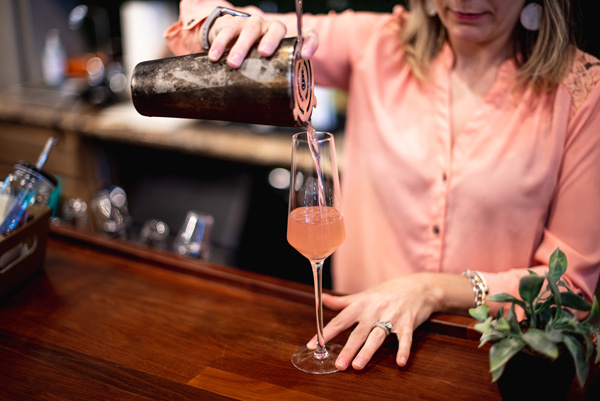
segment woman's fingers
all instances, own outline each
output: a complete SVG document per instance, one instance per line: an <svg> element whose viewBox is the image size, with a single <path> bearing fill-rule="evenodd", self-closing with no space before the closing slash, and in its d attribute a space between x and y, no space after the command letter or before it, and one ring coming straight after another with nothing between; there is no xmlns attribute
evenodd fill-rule
<svg viewBox="0 0 600 401"><path fill-rule="evenodd" d="M322 298L323 304L328 308L334 310L341 310L345 308L351 304L354 297L353 295L343 296L335 296L327 293L323 293Z"/></svg>
<svg viewBox="0 0 600 401"><path fill-rule="evenodd" d="M208 56L211 61L217 61L223 54L230 42L234 40L242 29L242 22L238 20L246 18L244 17L234 17L229 15L225 15L218 18L215 22L209 33L209 40L211 44Z"/></svg>
<svg viewBox="0 0 600 401"><path fill-rule="evenodd" d="M363 369L366 365L372 358L375 353L381 346L385 340L387 336L386 332L382 329L375 327L376 328L371 328L363 345L358 352L356 356L352 362L352 367L357 370Z"/></svg>
<svg viewBox="0 0 600 401"><path fill-rule="evenodd" d="M256 42L262 33L262 25L264 21L260 16L243 17L235 16L225 15L218 18L215 22L209 33L209 38L211 45L209 52L209 59L212 61L218 61L230 44L234 43L238 46L235 51L235 57L229 56L228 61L233 58L234 63L239 57L243 60L252 44Z"/></svg>
<svg viewBox="0 0 600 401"><path fill-rule="evenodd" d="M258 49L259 54L264 57L268 57L272 55L275 51L284 37L287 32L287 29L285 25L279 21L275 20L270 21L266 22L265 32L263 36L260 41Z"/></svg>
<svg viewBox="0 0 600 401"><path fill-rule="evenodd" d="M287 29L284 24L276 20L265 21L261 16L239 17L226 15L218 18L210 32L211 40L211 47L209 53L209 59L212 61L218 61L230 44L231 46L227 58L228 65L233 68L238 68L246 57L251 47L261 38L258 50L261 55L265 57L269 57L275 52L281 41L285 36Z"/></svg>
<svg viewBox="0 0 600 401"><path fill-rule="evenodd" d="M227 57L227 62L230 67L235 68L239 68L250 49L262 34L263 22L262 18L256 16L252 16L245 19L243 26L239 33L238 37L230 51Z"/></svg>
<svg viewBox="0 0 600 401"><path fill-rule="evenodd" d="M362 369L371 357L367 358L369 350L365 351L361 358L354 358L365 345L371 331L371 327L363 324L358 324L356 328L353 330L338 357L336 361L336 366L341 370L345 370L351 363L353 368L358 369ZM378 344L371 342L369 349L373 348L377 349L382 343ZM374 337L374 341L376 341L377 337Z"/></svg>
<svg viewBox="0 0 600 401"><path fill-rule="evenodd" d="M351 307L343 310L329 321L323 329L323 334L325 342L327 342L357 322L357 316ZM326 298L328 303L326 305L332 309L343 309L347 304L345 299L350 297L338 297L327 294L323 294L323 300L325 305L325 300ZM317 336L315 335L307 344L308 349L315 349L317 345ZM328 305L337 304L338 308L334 308Z"/></svg>
<svg viewBox="0 0 600 401"><path fill-rule="evenodd" d="M397 355L396 362L398 366L405 366L407 362L412 344L413 332L413 326L401 326L398 330L397 335L399 343Z"/></svg>
<svg viewBox="0 0 600 401"><path fill-rule="evenodd" d="M335 296L324 293L322 299L325 306L339 312L325 327L323 332L326 342L356 324L336 361L336 365L340 370L344 370L351 366L355 369L359 370L364 368L384 342L388 334L383 328L373 325L379 322L390 322L392 326L389 334L395 334L398 339L398 351L396 361L399 366L406 365L412 345L413 330L421 324L434 312L439 298L436 294L436 287L431 285L431 275L417 274L389 280L362 292L346 296ZM309 347L316 348L316 337L309 342Z"/></svg>
<svg viewBox="0 0 600 401"><path fill-rule="evenodd" d="M286 26L278 20L272 20L266 21L260 16L241 17L225 15L216 20L209 34L211 45L208 56L211 61L218 61L223 55L228 47L232 46L228 53L227 60L228 65L233 68L238 68L246 57L251 47L260 39L258 51L264 57L269 57L274 53L287 32ZM303 45L301 51L301 56L306 59L310 58L316 52L318 45L318 37L315 30L307 29L303 36Z"/></svg>
<svg viewBox="0 0 600 401"><path fill-rule="evenodd" d="M313 56L317 49L319 44L318 35L314 29L306 29L303 33L303 45L301 51L301 57L305 59L309 59Z"/></svg>

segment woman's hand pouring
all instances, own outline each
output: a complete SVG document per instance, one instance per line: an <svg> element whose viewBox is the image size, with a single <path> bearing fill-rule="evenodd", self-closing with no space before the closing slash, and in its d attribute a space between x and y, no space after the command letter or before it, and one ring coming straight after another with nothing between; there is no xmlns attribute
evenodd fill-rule
<svg viewBox="0 0 600 401"><path fill-rule="evenodd" d="M227 64L233 68L239 68L252 46L260 39L258 51L263 57L269 57L274 53L287 32L286 26L276 19L265 20L261 15L253 15L246 17L223 15L216 19L209 32L208 37L211 44L208 55L211 61L219 60L227 48L231 46L227 59ZM303 42L301 53L302 58L309 59L316 52L318 45L318 38L316 32L311 29L304 29L303 34Z"/></svg>

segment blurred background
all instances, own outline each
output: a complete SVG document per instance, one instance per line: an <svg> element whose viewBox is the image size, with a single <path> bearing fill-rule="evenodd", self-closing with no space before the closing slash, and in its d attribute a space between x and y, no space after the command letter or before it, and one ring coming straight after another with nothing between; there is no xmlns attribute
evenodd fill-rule
<svg viewBox="0 0 600 401"><path fill-rule="evenodd" d="M72 60L91 51L103 52L117 63L131 64L137 61L136 55L151 53L162 54L167 52L162 41L163 29L175 21L178 14L178 0L150 1L108 0L92 0L84 3L74 0L0 0L0 52L4 55L1 67L0 90L14 83L39 81L42 76L42 56L50 31L57 30L68 59ZM600 53L600 30L595 22L596 15L593 0L574 0L573 6L579 32L579 41L582 48L596 56ZM403 4L403 1L329 0L304 0L303 7L305 12L318 13L334 10L341 11L348 8L359 10L388 11L396 4ZM293 12L295 6L292 0L269 0L261 2L249 0L232 1L235 6L256 5L268 11ZM88 6L87 15L73 13L78 5ZM70 20L70 14L76 16Z"/></svg>
<svg viewBox="0 0 600 401"><path fill-rule="evenodd" d="M310 284L312 279L308 262L286 243L287 203L291 136L297 129L144 117L135 112L129 98L129 75L134 66L141 61L170 56L163 38L163 31L178 19L178 1L91 0L83 3L75 0L0 0L0 177L5 178L19 160L34 162L49 136L59 140L45 167L59 182L52 207L55 224L68 224L114 236L140 246L156 246L147 237L149 231L169 227L163 234L163 248L170 252L190 210L212 215L214 222L210 234L211 256L202 256L215 262ZM346 96L342 93L317 88L319 104L312 117L315 128L334 132L341 160ZM573 1L580 47L596 56L600 55L600 34L593 10L594 1ZM304 13L319 13L350 8L357 10L390 11L400 1L330 0L304 0ZM123 232L109 232L95 214L102 193L125 194L126 203L112 202L110 220L118 213L125 214ZM296 6L292 0L233 1L234 6L257 5L266 11L293 12ZM327 265L324 274L324 287L331 287Z"/></svg>

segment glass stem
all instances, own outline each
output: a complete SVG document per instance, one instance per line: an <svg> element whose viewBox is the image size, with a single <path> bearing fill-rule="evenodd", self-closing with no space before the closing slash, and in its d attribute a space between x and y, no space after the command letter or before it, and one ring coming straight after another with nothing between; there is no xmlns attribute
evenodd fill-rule
<svg viewBox="0 0 600 401"><path fill-rule="evenodd" d="M327 357L327 351L325 345L323 333L323 317L322 294L322 275L323 261L317 262L311 262L313 273L315 292L316 319L317 323L317 346L314 353L315 358L319 359L323 359Z"/></svg>

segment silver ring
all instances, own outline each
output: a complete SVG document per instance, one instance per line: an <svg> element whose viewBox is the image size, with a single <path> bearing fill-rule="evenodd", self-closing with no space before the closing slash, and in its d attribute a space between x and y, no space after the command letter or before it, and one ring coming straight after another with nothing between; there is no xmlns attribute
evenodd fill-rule
<svg viewBox="0 0 600 401"><path fill-rule="evenodd" d="M390 334L393 326L391 322L389 321L381 321L376 323L372 326L372 327L371 331L376 328L380 328L380 329L384 330L384 331L387 337Z"/></svg>

